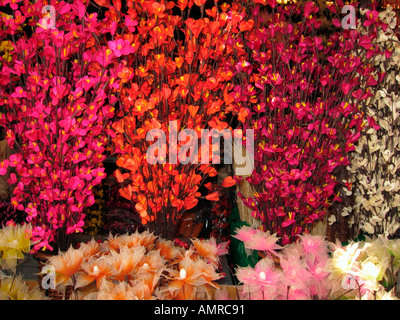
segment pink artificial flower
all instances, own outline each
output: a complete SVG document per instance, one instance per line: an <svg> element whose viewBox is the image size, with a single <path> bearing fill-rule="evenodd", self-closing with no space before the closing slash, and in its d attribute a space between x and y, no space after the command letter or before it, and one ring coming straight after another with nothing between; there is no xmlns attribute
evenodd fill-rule
<svg viewBox="0 0 400 320"><path fill-rule="evenodd" d="M116 57L119 57L123 55L127 55L132 52L133 47L131 46L129 41L128 40L118 39L119 40L110 41L108 42L109 46L109 47L113 52Z"/></svg>
<svg viewBox="0 0 400 320"><path fill-rule="evenodd" d="M68 227L66 231L67 234L71 234L77 232L75 233L82 232L83 232L83 230L82 228L84 224L84 222L85 221L81 220L80 221L72 226Z"/></svg>
<svg viewBox="0 0 400 320"><path fill-rule="evenodd" d="M7 174L8 164L9 166L9 161L10 160L6 159L2 161L0 161L0 176L3 175Z"/></svg>
<svg viewBox="0 0 400 320"><path fill-rule="evenodd" d="M253 235L249 241L245 242L245 247L249 249L261 251L265 251L273 254L277 254L275 250L277 250L281 249L281 246L277 245L276 243L279 239L276 235L276 234L271 235L269 231L265 232L261 231L262 230L257 230L257 232Z"/></svg>
<svg viewBox="0 0 400 320"><path fill-rule="evenodd" d="M243 242L247 242L251 240L252 236L256 234L257 230L252 228L248 226L243 226L239 229L238 227L235 231L236 234L232 236L235 238Z"/></svg>
<svg viewBox="0 0 400 320"><path fill-rule="evenodd" d="M249 293L248 297L251 299L274 299L279 286L282 279L282 273L280 270L276 269L273 260L268 258L264 258L257 263L254 268L248 267L242 268L238 268L236 274L237 278L243 285L243 294Z"/></svg>
<svg viewBox="0 0 400 320"><path fill-rule="evenodd" d="M305 234L300 237L300 243L305 254L308 255L312 255L320 257L325 257L327 256L328 248L327 243L324 238L324 237L316 235Z"/></svg>
<svg viewBox="0 0 400 320"><path fill-rule="evenodd" d="M302 250L297 244L293 244L287 247L286 245L284 254L280 256L280 265L284 273L284 279L287 287L291 287L293 289L299 290L308 288L308 284L312 276L305 262L302 258ZM299 291L294 294L292 289L292 295L294 296L301 295Z"/></svg>

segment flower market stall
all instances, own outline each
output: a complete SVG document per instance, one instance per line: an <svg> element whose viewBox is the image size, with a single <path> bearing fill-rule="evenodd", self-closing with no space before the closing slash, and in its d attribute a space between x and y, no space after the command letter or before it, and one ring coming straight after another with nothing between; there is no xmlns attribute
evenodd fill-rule
<svg viewBox="0 0 400 320"><path fill-rule="evenodd" d="M399 300L400 240L400 177L399 83L400 51L398 13L400 2L385 1L205 0L0 0L0 299L6 300ZM26 272L27 260L35 270L31 278Z"/></svg>

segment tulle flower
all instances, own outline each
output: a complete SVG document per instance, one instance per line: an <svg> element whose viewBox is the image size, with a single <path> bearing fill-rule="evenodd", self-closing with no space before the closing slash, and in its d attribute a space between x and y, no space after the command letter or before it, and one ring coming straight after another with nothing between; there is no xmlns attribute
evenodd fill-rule
<svg viewBox="0 0 400 320"><path fill-rule="evenodd" d="M281 245L280 247L276 242L280 239L274 234L271 235L269 231L265 232L261 230L245 226L243 226L239 229L236 229L234 237L241 241L243 240L245 248L253 250L264 251L277 255L276 250L281 249Z"/></svg>
<svg viewBox="0 0 400 320"><path fill-rule="evenodd" d="M206 282L202 276L202 271L198 267L198 262L192 260L190 256L186 255L179 263L178 269L169 270L169 275L167 276L170 281L164 291L169 292L171 299L184 300L193 300L196 295L198 287L203 286Z"/></svg>
<svg viewBox="0 0 400 320"><path fill-rule="evenodd" d="M83 298L86 300L138 300L132 287L129 283L124 282L120 282L116 283L106 280L102 282L102 283L98 292L91 293Z"/></svg>
<svg viewBox="0 0 400 320"><path fill-rule="evenodd" d="M99 258L93 258L86 262L82 263L81 268L82 272L77 273L76 277L76 281L75 288L78 288L86 286L91 283L95 281L96 283L96 287L99 288L104 280L110 277L115 273L113 268L110 262L110 258L107 256L103 256Z"/></svg>
<svg viewBox="0 0 400 320"><path fill-rule="evenodd" d="M28 286L26 282L20 274L15 276L0 277L0 300L49 300L42 292L37 285L33 287Z"/></svg>
<svg viewBox="0 0 400 320"><path fill-rule="evenodd" d="M52 256L48 260L47 264L53 267L56 273L56 286L64 287L67 285L72 285L72 277L80 270L84 257L83 251L75 249L71 246L68 250L64 252L60 252L58 255Z"/></svg>
<svg viewBox="0 0 400 320"><path fill-rule="evenodd" d="M257 232L257 230L251 227L247 226L242 226L241 228L237 228L234 235L231 235L235 238L243 242L247 242L251 240L251 239Z"/></svg>
<svg viewBox="0 0 400 320"><path fill-rule="evenodd" d="M225 242L217 244L216 240L215 238L211 238L209 239L204 240L196 239L192 239L192 242L195 248L196 252L200 254L202 257L207 259L212 263L216 265L218 264L219 260L219 256L223 255L228 253L227 244L229 243Z"/></svg>
<svg viewBox="0 0 400 320"><path fill-rule="evenodd" d="M300 237L300 243L306 255L314 255L322 257L326 255L327 253L328 244L324 238L324 237L316 235L305 234Z"/></svg>
<svg viewBox="0 0 400 320"><path fill-rule="evenodd" d="M248 267L242 268L238 268L236 275L239 281L244 284L242 292L250 298L254 299L255 297L267 300L275 299L276 297L279 281L281 281L283 275L281 270L276 269L273 260L267 257L262 259L256 264L254 268Z"/></svg>
<svg viewBox="0 0 400 320"><path fill-rule="evenodd" d="M115 278L118 280L124 280L125 277L128 277L135 272L137 272L137 269L146 252L145 247L141 246L135 247L121 247L120 251L118 252L112 250L108 256L108 260L110 265L114 268L115 272Z"/></svg>
<svg viewBox="0 0 400 320"><path fill-rule="evenodd" d="M10 224L0 229L0 267L3 269L9 269L15 271L17 261L23 259L25 254L29 252L31 247L31 237L32 233L30 224L19 225Z"/></svg>

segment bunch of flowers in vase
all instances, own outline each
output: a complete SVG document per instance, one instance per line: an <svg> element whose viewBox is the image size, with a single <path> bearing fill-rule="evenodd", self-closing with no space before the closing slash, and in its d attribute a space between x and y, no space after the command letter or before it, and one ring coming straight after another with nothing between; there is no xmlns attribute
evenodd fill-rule
<svg viewBox="0 0 400 320"><path fill-rule="evenodd" d="M236 46L234 40L240 18L238 13L218 10L217 6L203 12L204 16L195 20L188 15L194 3L180 2L176 5L172 2L163 3L152 1L135 2L127 1L128 13L139 22L134 32L128 35L135 45L136 51L127 56L127 64L123 71L124 77L120 94L121 106L117 121L111 126L116 133L113 139L118 166L115 175L121 186L120 192L121 196L134 202L142 224L147 228L168 239L173 238L183 213L195 207L200 197L209 200L218 200L218 192L212 192L206 195L201 195L200 188L209 178L218 175L214 165L226 160L220 156L220 143L214 139L215 135L231 134L231 128L224 114L231 108L232 99L228 93L233 75L228 66L231 62L235 51L242 50ZM210 129L216 131L203 132Z"/></svg>
<svg viewBox="0 0 400 320"><path fill-rule="evenodd" d="M400 60L399 27L396 23L396 15L391 7L387 7L385 11L379 12L374 12L375 16L387 24L385 29L378 28L375 43L380 48L380 52L374 56L373 64L387 74L381 85L369 102L363 109L368 119L373 125L369 128L365 128L351 155L349 169L350 175L344 183L352 187L345 190L348 197L354 198L354 205L344 207L341 214L349 217L348 223L356 229L356 234L362 232L371 235L377 235L394 236L400 227L399 218L400 196L399 197L400 184L398 178L400 159L399 147L400 139L400 125L399 121L400 99L398 92L400 81ZM367 33L366 26L360 25L358 30L362 35ZM334 215L331 219L332 224L337 220ZM364 10L363 15L369 15Z"/></svg>
<svg viewBox="0 0 400 320"><path fill-rule="evenodd" d="M367 125L365 114L358 106L372 96L371 89L386 75L369 63L380 50L372 41L376 36L375 25L383 24L370 13L365 16L369 26L368 32L362 34L352 29L342 29L339 18L332 21L335 31L327 40L317 34L322 22L315 16L319 9L313 2L278 4L274 1L248 1L241 25L242 35L237 39L243 47L242 55L235 57L235 82L233 92L235 114L245 129L253 129L255 145L253 173L245 179L254 187L254 196L246 197L239 193L245 205L251 208L254 217L261 220L264 229L278 234L283 245L292 242L302 233L308 233L315 222L321 220L335 201L342 201L337 192L337 186L340 182L336 175L339 169L349 164L348 154L355 149L354 144L360 137L360 130ZM341 4L338 0L335 5L330 5L328 9L337 14Z"/></svg>
<svg viewBox="0 0 400 320"><path fill-rule="evenodd" d="M12 2L13 15L1 16L1 23L8 27L0 30L0 38L8 41L13 46L8 59L1 58L0 83L0 122L7 130L6 138L9 145L17 152L0 164L1 168L14 167L17 174L11 174L9 182L16 185L11 201L18 210L25 210L26 220L32 224L32 237L35 242L34 250L66 250L74 233L83 231L85 208L94 204L93 187L99 184L106 176L103 166L104 154L109 141L110 120L114 115L114 107L118 100L119 78L118 74L123 68L123 63L117 61L108 39L114 39L113 18L116 13L110 9L101 20L96 12L88 13L89 1L78 0L71 3L60 1L50 3L43 1L30 2L26 0ZM3 6L9 1L2 1Z"/></svg>

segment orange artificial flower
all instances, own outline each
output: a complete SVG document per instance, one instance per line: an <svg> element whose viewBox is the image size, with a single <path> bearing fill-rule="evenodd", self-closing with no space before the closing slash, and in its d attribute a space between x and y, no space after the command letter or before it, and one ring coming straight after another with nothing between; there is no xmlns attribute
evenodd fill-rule
<svg viewBox="0 0 400 320"><path fill-rule="evenodd" d="M114 272L112 267L107 256L103 256L99 258L90 259L88 262L83 263L81 267L83 271L77 274L75 287L78 288L84 287L93 282L96 281L96 287L99 289L101 285L102 281L112 276Z"/></svg>
<svg viewBox="0 0 400 320"><path fill-rule="evenodd" d="M138 299L135 294L134 289L131 285L126 282L120 282L117 284L110 281L104 280L101 285L100 289L95 297L96 300L133 300Z"/></svg>
<svg viewBox="0 0 400 320"><path fill-rule="evenodd" d="M246 120L246 118L249 114L249 110L246 108L240 108L238 115L238 120L242 122L243 124Z"/></svg>
<svg viewBox="0 0 400 320"><path fill-rule="evenodd" d="M194 300L196 291L195 288L202 286L205 282L201 277L201 272L196 266L195 262L187 255L180 261L178 270L170 270L170 277L167 277L171 280L165 290L169 292L173 299L182 300Z"/></svg>
<svg viewBox="0 0 400 320"><path fill-rule="evenodd" d="M95 0L96 4L100 6L102 6L108 8L110 7L110 1L108 0Z"/></svg>
<svg viewBox="0 0 400 320"><path fill-rule="evenodd" d="M184 62L184 58L180 57L176 57L175 60L176 67L179 69L181 68Z"/></svg>
<svg viewBox="0 0 400 320"><path fill-rule="evenodd" d="M93 239L87 243L81 243L79 249L77 249L83 253L84 261L86 261L92 257L100 253L100 245Z"/></svg>
<svg viewBox="0 0 400 320"><path fill-rule="evenodd" d="M199 109L199 106L197 106L189 105L188 108L188 110L190 114L193 118L195 117Z"/></svg>
<svg viewBox="0 0 400 320"><path fill-rule="evenodd" d="M161 238L157 240L155 248L157 250L159 250L161 256L168 260L168 261L173 262L180 257L183 257L183 249L184 248L175 246L171 240L167 240Z"/></svg>
<svg viewBox="0 0 400 320"><path fill-rule="evenodd" d="M195 207L198 203L198 199L194 196L188 196L190 197L186 197L184 201L185 202L184 205L185 210L189 210Z"/></svg>
<svg viewBox="0 0 400 320"><path fill-rule="evenodd" d="M122 174L118 168L114 173L115 176L118 182L121 183L125 181L130 176L129 173L126 173Z"/></svg>
<svg viewBox="0 0 400 320"><path fill-rule="evenodd" d="M219 192L215 192L208 194L206 197L207 200L214 201L219 201Z"/></svg>
<svg viewBox="0 0 400 320"><path fill-rule="evenodd" d="M220 131L220 132L227 128L228 128L228 124L225 122L221 121L216 117L214 116L208 123L210 126L211 127Z"/></svg>
<svg viewBox="0 0 400 320"><path fill-rule="evenodd" d="M241 32L246 31L252 30L254 26L254 21L252 20L242 20L239 25L239 28Z"/></svg>
<svg viewBox="0 0 400 320"><path fill-rule="evenodd" d="M222 183L222 186L228 188L236 184L236 182L231 176L227 176Z"/></svg>
<svg viewBox="0 0 400 320"><path fill-rule="evenodd" d="M73 249L72 246L65 252L62 252L56 256L52 256L47 263L53 267L56 273L56 282L57 286L64 286L72 284L71 277L77 273L80 269L84 258L84 252L80 250Z"/></svg>
<svg viewBox="0 0 400 320"><path fill-rule="evenodd" d="M118 252L111 250L108 256L110 265L115 269L114 278L119 281L123 281L130 277L130 275L136 272L141 261L144 258L146 251L145 247L141 246L129 247L123 245Z"/></svg>

